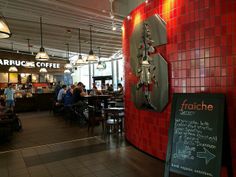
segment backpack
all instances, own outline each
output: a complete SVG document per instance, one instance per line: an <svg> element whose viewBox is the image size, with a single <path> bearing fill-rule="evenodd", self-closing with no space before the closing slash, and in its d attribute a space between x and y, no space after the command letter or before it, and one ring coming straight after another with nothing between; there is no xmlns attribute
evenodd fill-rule
<svg viewBox="0 0 236 177"><path fill-rule="evenodd" d="M17 131L18 131L22 130L22 124L20 119L19 119L17 115L16 115L13 122L14 122L13 125L14 130Z"/></svg>

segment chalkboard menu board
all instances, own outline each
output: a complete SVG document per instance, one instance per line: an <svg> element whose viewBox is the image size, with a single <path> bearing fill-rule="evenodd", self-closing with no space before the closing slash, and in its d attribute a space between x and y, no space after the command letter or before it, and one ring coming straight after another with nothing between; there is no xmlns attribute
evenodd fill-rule
<svg viewBox="0 0 236 177"><path fill-rule="evenodd" d="M223 94L174 94L172 106L170 127L165 170L165 177L169 177L169 172L172 172L192 177L220 177L223 131L224 107L225 99Z"/></svg>

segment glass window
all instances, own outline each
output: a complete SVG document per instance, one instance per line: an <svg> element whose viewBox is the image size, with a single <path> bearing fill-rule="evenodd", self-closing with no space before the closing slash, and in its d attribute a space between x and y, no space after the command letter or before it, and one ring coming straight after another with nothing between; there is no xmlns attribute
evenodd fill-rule
<svg viewBox="0 0 236 177"><path fill-rule="evenodd" d="M112 73L113 79L113 87L115 91L117 88L117 70L118 72L117 67L117 62L115 59L113 62L112 60L113 66L113 75Z"/></svg>
<svg viewBox="0 0 236 177"><path fill-rule="evenodd" d="M112 66L111 61L107 61L109 62L105 62L106 66L107 67L103 70L100 70L96 69L97 65L97 64L98 63L94 64L95 65L94 68L95 66L94 72L94 76L105 76L112 75Z"/></svg>
<svg viewBox="0 0 236 177"><path fill-rule="evenodd" d="M78 82L82 82L86 87L86 89L88 89L90 84L89 81L89 65L85 65L79 68L78 69L80 73L80 76L78 80L76 81Z"/></svg>
<svg viewBox="0 0 236 177"><path fill-rule="evenodd" d="M8 73L0 73L0 82L3 83L8 83Z"/></svg>
<svg viewBox="0 0 236 177"><path fill-rule="evenodd" d="M18 83L18 74L16 73L10 73L9 76L9 82L12 83Z"/></svg>
<svg viewBox="0 0 236 177"><path fill-rule="evenodd" d="M124 85L124 59L120 59L122 60L117 60L118 62L118 83L122 83L120 84Z"/></svg>

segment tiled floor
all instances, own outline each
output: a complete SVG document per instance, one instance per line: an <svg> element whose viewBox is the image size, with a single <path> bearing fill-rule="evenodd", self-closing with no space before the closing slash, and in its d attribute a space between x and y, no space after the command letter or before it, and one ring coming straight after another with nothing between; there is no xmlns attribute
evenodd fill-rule
<svg viewBox="0 0 236 177"><path fill-rule="evenodd" d="M24 127L23 131L18 133L16 132L9 143L0 144L0 177L163 177L164 163L141 152L127 143L123 135L102 135L100 127L95 128L94 134L88 133L87 127L82 127L74 122L68 122L59 117L55 117L47 112L42 113L26 113L20 115ZM170 175L173 176L177 177L177 175Z"/></svg>
<svg viewBox="0 0 236 177"><path fill-rule="evenodd" d="M159 177L163 177L163 162L153 158L137 150L125 142L124 138L122 136L118 137L109 136L104 139L98 136L84 139L80 139L69 142L65 142L34 147L16 150L0 154L0 176L3 177Z"/></svg>

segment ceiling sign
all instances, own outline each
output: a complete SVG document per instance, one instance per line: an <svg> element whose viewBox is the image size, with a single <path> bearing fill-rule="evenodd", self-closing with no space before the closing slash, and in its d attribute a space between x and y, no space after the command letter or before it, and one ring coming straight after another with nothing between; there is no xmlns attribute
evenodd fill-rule
<svg viewBox="0 0 236 177"><path fill-rule="evenodd" d="M0 59L0 66L17 66L28 67L28 66L30 62L31 67L44 68L49 68L58 69L60 68L60 64L58 63L42 62L27 61L23 60L12 60L4 59Z"/></svg>

